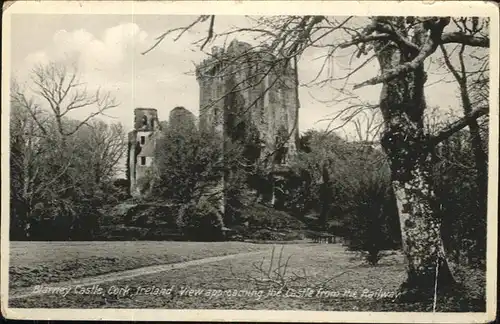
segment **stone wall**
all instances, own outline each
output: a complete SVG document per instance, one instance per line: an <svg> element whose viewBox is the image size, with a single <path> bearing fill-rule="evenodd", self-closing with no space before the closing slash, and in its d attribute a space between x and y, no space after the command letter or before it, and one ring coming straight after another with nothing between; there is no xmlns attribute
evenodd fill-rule
<svg viewBox="0 0 500 324"><path fill-rule="evenodd" d="M278 145L277 140L280 130L287 134L286 138L287 156L283 161L287 160L296 153L296 142L298 138L298 109L297 86L295 78L295 68L288 63L285 67L283 61L270 54L266 48L255 49L246 43L234 40L226 50L215 47L212 50L212 56L201 63L197 68L197 79L200 86L200 129L214 129L221 133L227 133L228 129L224 129L224 117L229 114L239 122L244 121L252 124L258 129L261 140L264 144L262 158L276 151Z"/></svg>
<svg viewBox="0 0 500 324"><path fill-rule="evenodd" d="M182 131L184 130L191 131L196 129L196 119L193 113L183 107L176 107L169 113L169 120L168 124L170 129L176 129Z"/></svg>

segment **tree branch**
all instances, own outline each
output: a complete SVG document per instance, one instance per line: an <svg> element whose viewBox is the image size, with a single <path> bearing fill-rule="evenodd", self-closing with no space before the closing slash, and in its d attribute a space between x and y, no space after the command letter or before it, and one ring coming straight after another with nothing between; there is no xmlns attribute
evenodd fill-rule
<svg viewBox="0 0 500 324"><path fill-rule="evenodd" d="M477 47L489 48L490 41L488 37L481 37L469 35L465 35L464 33L458 32L453 32L451 33L446 33L441 36L441 44L454 43L462 44Z"/></svg>
<svg viewBox="0 0 500 324"><path fill-rule="evenodd" d="M208 32L208 34L203 44L202 44L200 48L202 51L207 44L209 42L213 39L214 33L214 29L215 15L211 15L210 18L210 22Z"/></svg>
<svg viewBox="0 0 500 324"><path fill-rule="evenodd" d="M414 59L410 61L400 65L397 68L389 70L381 75L368 80L354 86L353 89L357 89L369 85L373 85L385 82L388 82L403 74L416 69L422 64L427 57L434 53L438 45L431 41L425 43L420 52Z"/></svg>
<svg viewBox="0 0 500 324"><path fill-rule="evenodd" d="M434 53L439 45L450 43L458 43L478 47L489 47L489 38L470 35L459 32L447 33L443 34L444 27L447 26L450 20L448 16L430 21L423 22L424 29L429 31L429 35L420 48L417 55L412 60L401 65L378 76L356 85L352 88L357 89L364 86L377 84L390 81L402 74L403 74L415 69L423 63L425 59ZM359 40L354 40L341 46L345 47L359 43L365 43L368 41L376 40L377 36L370 36L371 32L381 30L389 34L391 29L384 26L377 22L365 30L366 36L362 36ZM408 49L415 51L416 45L410 42L397 32L392 32L389 36L399 45L403 45Z"/></svg>
<svg viewBox="0 0 500 324"><path fill-rule="evenodd" d="M471 121L479 118L488 114L489 112L489 107L482 107L475 110L456 121L446 127L437 134L429 138L428 145L429 147L433 147L445 140L451 136L458 131L469 125Z"/></svg>

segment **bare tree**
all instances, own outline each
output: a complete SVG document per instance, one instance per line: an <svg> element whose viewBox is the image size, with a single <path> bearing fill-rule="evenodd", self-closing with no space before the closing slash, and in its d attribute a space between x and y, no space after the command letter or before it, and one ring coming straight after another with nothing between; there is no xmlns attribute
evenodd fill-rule
<svg viewBox="0 0 500 324"><path fill-rule="evenodd" d="M62 138L74 134L81 127L94 117L104 114L109 110L118 106L118 104L113 96L108 92L98 89L92 93L88 91L86 83L82 82L79 74L76 68L69 69L65 64L58 62L51 62L45 65L40 64L35 67L32 72L33 91L47 104L56 123L58 132ZM94 107L96 111L89 114L81 121L69 129L65 129L63 120L70 115L73 111Z"/></svg>
<svg viewBox="0 0 500 324"><path fill-rule="evenodd" d="M451 61L449 53L443 44L440 44L444 62L458 84L464 116L470 114L474 108L483 104L483 98L478 98L474 101L474 95L483 95L487 98L488 88L484 81L488 79L485 75L488 71L489 62L488 57L482 57L478 58L478 63L473 66L467 66L466 59L475 59L474 53L470 53L466 58L465 52L468 46L464 44L457 45L458 49L457 57L459 62L459 68L455 67ZM478 120L472 119L469 123L470 140L474 155L475 166L476 168L478 189L477 196L474 200L478 201L478 213L482 218L486 213L486 202L481 200L487 198L487 166L488 158L486 153L483 148L483 142L481 135L480 126ZM483 30L484 26L479 25L477 20L459 19L454 19L454 23L459 27L462 32L472 35L475 35ZM478 83L482 85L482 91L475 91L474 83ZM472 70L477 67L476 71Z"/></svg>
<svg viewBox="0 0 500 324"><path fill-rule="evenodd" d="M25 231L29 219L40 192L40 188L43 182L46 154L49 146L44 147L43 142L43 131L47 126L44 117L40 108L20 90L20 86L14 81L11 85L11 104L10 127L10 183L11 189L10 191L13 213L19 216L12 219L15 227L19 231ZM36 123L32 117L33 115L37 116Z"/></svg>
<svg viewBox="0 0 500 324"><path fill-rule="evenodd" d="M77 135L84 126L88 128L93 118L118 105L110 93L97 90L94 94L90 94L76 71L70 71L65 65L58 63L51 63L47 65L39 65L33 71L31 92L13 80L11 86L11 186L11 200L18 210L15 214L19 222L18 226L20 231L27 232L36 210L43 213L51 207L74 210L73 200L85 190L81 185L83 176L93 169L82 168L86 161L82 154L85 143ZM114 164L120 153L112 150L116 139L108 136L104 147L98 146L88 149L94 153L106 153L107 167L100 172L109 173L109 164ZM71 118L70 114L76 110L95 107L96 111L88 113L83 119L78 121ZM116 133L124 130L117 129L113 135L123 136Z"/></svg>
<svg viewBox="0 0 500 324"><path fill-rule="evenodd" d="M84 142L82 148L88 156L85 159L87 165L86 172L90 173L92 181L95 185L100 185L102 181L111 180L121 170L118 168L119 164L125 153L126 147L126 135L123 127L120 123L108 124L100 120L91 120L84 129L80 129L81 133L87 133L79 135Z"/></svg>
<svg viewBox="0 0 500 324"><path fill-rule="evenodd" d="M379 138L384 124L381 119L380 112L377 108L377 110L371 111L363 110L350 122L354 125L355 131L354 141L361 145L361 147L372 148L379 142Z"/></svg>

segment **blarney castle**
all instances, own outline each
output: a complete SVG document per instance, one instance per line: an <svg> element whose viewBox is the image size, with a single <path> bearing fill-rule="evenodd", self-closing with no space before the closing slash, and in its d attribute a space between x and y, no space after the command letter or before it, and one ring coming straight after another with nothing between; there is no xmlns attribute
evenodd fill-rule
<svg viewBox="0 0 500 324"><path fill-rule="evenodd" d="M298 123L299 106L297 69L292 61L280 59L273 55L265 48L254 48L249 44L235 40L226 48L213 47L210 57L202 61L196 68L196 77L200 88L199 124L195 126L193 114L181 107L173 108L168 123L160 123L156 109L148 108L136 108L134 116L134 130L129 133L128 166L127 176L130 182L130 192L132 196L139 197L147 195L152 183L145 180L148 173L154 174L156 141L162 136L162 126L171 127L176 120L186 118L192 120L193 127L205 130L217 132L223 136L228 136L230 130L225 128L244 125L256 130L259 138L261 159L272 177L278 180L282 171L287 169L287 163L296 153L296 144L299 136ZM270 201L274 202L274 190Z"/></svg>

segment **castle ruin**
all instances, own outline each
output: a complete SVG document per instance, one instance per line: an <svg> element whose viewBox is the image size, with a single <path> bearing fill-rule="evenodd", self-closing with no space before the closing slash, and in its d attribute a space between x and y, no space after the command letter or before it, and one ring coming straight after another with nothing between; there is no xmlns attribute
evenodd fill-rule
<svg viewBox="0 0 500 324"><path fill-rule="evenodd" d="M274 160L274 164L285 164L296 152L296 143L299 137L298 122L298 114L299 106L296 67L282 59L270 54L267 48L253 48L250 44L233 40L227 49L216 47L212 48L211 56L203 61L196 69L196 74L200 89L200 128L205 129L211 128L227 137L231 130L243 126L246 130L253 126L257 131L262 146L261 157L275 155L280 150L284 153Z"/></svg>
<svg viewBox="0 0 500 324"><path fill-rule="evenodd" d="M286 166L290 158L296 154L296 144L299 136L298 121L299 104L298 95L297 67L288 60L281 59L271 54L267 48L254 48L249 44L235 40L225 49L214 46L210 57L202 61L196 68L196 77L200 87L199 130L214 131L226 138L234 128L255 129L261 146L260 154L273 171L277 166ZM130 191L133 196L140 196L147 193L148 188L141 183L154 168L154 156L157 139L161 137L161 129L156 110L149 108L136 108L134 119L134 129L129 135L128 168L127 176L130 182ZM175 108L171 116L180 116L183 114Z"/></svg>
<svg viewBox="0 0 500 324"><path fill-rule="evenodd" d="M144 194L145 185L141 182L147 178L149 172L151 172L156 148L156 141L161 135L161 130L160 123L158 119L157 110L152 108L136 108L134 111L134 129L128 135L128 166L127 175L130 186L130 194L133 196L139 196Z"/></svg>

